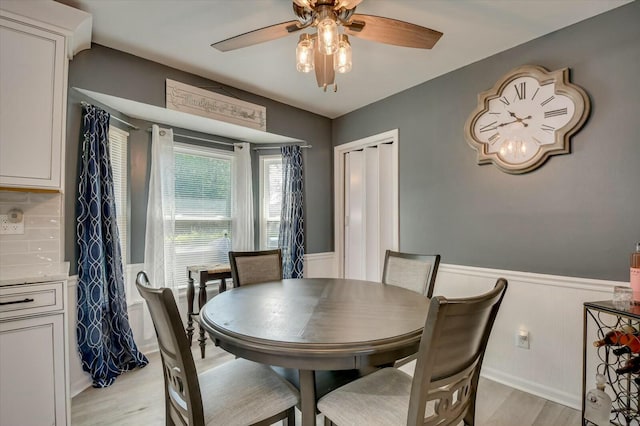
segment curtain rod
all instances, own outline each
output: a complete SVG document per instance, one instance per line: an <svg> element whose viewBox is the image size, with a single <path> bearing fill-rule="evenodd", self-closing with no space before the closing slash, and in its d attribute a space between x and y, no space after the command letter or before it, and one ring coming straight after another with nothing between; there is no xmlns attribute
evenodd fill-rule
<svg viewBox="0 0 640 426"><path fill-rule="evenodd" d="M139 127L136 126L130 123L115 116L110 114L110 118L115 120L130 127L131 129L136 130L140 130ZM87 102L83 101L80 101L81 105L86 106L93 106Z"/></svg>
<svg viewBox="0 0 640 426"><path fill-rule="evenodd" d="M253 148L254 151L267 150L274 149L278 149L282 146L290 146L291 144L292 143L288 143L280 146L271 146L257 147ZM306 149L308 148L312 148L312 145L300 145L300 148Z"/></svg>
<svg viewBox="0 0 640 426"><path fill-rule="evenodd" d="M180 137L195 140L225 145L231 146L235 146L235 143L219 141L220 140L209 139L192 136L182 134L173 132L174 137ZM253 148L254 151L270 149L279 149L281 146L269 146L267 147L259 147ZM301 148L311 148L311 145L302 145ZM151 133L152 129L150 128L146 130ZM288 145L290 144L285 144Z"/></svg>
<svg viewBox="0 0 640 426"><path fill-rule="evenodd" d="M174 131L173 136L175 136L200 141L213 143L230 146L234 146L234 143L227 142L210 139L203 138L176 133ZM148 129L149 132L152 129Z"/></svg>

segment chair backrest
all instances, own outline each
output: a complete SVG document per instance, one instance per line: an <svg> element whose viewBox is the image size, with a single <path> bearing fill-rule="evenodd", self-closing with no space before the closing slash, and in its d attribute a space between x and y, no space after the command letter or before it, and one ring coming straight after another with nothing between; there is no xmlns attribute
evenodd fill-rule
<svg viewBox="0 0 640 426"><path fill-rule="evenodd" d="M424 295L428 297L432 296L440 260L440 255L428 255L404 253L386 250L382 279L383 283L408 289Z"/></svg>
<svg viewBox="0 0 640 426"><path fill-rule="evenodd" d="M272 281L281 280L283 275L282 268L282 257L280 248L275 250L242 252L234 251L229 251L229 257L233 282L235 287L244 285Z"/></svg>
<svg viewBox="0 0 640 426"><path fill-rule="evenodd" d="M197 372L189 344L172 291L167 288L150 288L146 272L142 271L137 274L136 285L140 294L146 301L155 329L162 360L165 389L165 402L167 425L170 418L174 424L204 425L204 412Z"/></svg>
<svg viewBox="0 0 640 426"><path fill-rule="evenodd" d="M407 426L427 425L458 424L463 418L466 424L474 424L476 394L480 370L490 333L508 284L505 279L500 278L491 292L476 297L457 299L447 299L441 296L432 298L421 340L411 391ZM435 413L425 414L425 408L430 401L435 402L437 408Z"/></svg>

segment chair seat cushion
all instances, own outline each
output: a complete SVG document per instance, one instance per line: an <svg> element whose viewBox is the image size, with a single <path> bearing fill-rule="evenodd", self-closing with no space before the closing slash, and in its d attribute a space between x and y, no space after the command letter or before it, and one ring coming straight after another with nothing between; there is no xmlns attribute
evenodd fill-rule
<svg viewBox="0 0 640 426"><path fill-rule="evenodd" d="M339 388L320 399L318 403L318 410L339 426L348 425L376 426L406 425L412 379L409 375L395 368L384 368Z"/></svg>
<svg viewBox="0 0 640 426"><path fill-rule="evenodd" d="M205 422L207 425L246 426L268 418L286 410L299 403L299 393L297 389L267 366L243 359L237 359L207 371L199 375L199 380L203 402Z"/></svg>

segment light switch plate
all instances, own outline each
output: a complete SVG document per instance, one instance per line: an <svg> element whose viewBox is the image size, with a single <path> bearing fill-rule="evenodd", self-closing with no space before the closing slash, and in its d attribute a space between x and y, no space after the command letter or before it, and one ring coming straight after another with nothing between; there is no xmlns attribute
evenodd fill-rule
<svg viewBox="0 0 640 426"><path fill-rule="evenodd" d="M6 214L0 214L0 234L24 234L24 220L16 223L9 222L9 216Z"/></svg>

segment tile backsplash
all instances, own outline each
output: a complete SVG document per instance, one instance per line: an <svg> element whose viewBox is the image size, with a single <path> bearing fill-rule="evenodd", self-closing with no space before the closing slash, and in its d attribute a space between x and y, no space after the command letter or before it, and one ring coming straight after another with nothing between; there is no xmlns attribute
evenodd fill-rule
<svg viewBox="0 0 640 426"><path fill-rule="evenodd" d="M62 242L62 228L63 224L62 211L62 195L55 193L39 193L4 191L0 191L0 215L6 215L11 209L18 209L23 212L24 234L0 234L0 265L1 269L40 266L54 264L58 264L63 261Z"/></svg>

